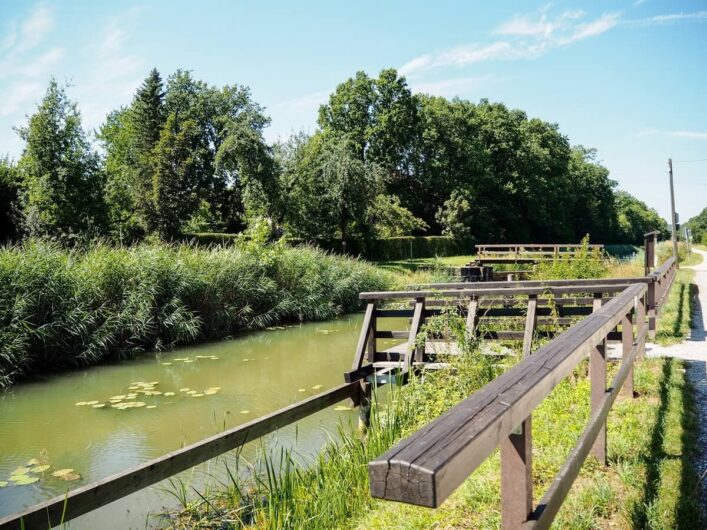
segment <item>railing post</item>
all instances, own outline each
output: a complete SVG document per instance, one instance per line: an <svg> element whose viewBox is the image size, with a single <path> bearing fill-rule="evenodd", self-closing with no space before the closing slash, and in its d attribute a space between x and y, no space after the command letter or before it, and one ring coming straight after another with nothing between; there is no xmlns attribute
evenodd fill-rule
<svg viewBox="0 0 707 530"><path fill-rule="evenodd" d="M376 344L377 318L377 312L376 308L375 303L373 305L372 314L367 344L367 359L369 363L375 362Z"/></svg>
<svg viewBox="0 0 707 530"><path fill-rule="evenodd" d="M625 362L629 356L633 345L634 339L632 317L630 310L622 319L622 329L621 333L622 337L622 354L623 362ZM633 398L634 392L634 373L633 366L631 366L627 377L622 389L622 395Z"/></svg>
<svg viewBox="0 0 707 530"><path fill-rule="evenodd" d="M651 339L655 339L656 333L656 281L649 281L646 295L648 315L648 337Z"/></svg>
<svg viewBox="0 0 707 530"><path fill-rule="evenodd" d="M606 362L606 339L604 339L590 351L590 376L591 398L591 414L593 415L600 407L606 392L607 371ZM590 453L603 465L607 465L606 447L607 443L607 435L606 424L604 424L599 432ZM594 293L593 309L594 313L602 307L602 293Z"/></svg>
<svg viewBox="0 0 707 530"><path fill-rule="evenodd" d="M473 339L476 335L476 331L478 324L479 319L478 315L479 299L475 296L471 296L469 301L468 308L466 323L466 331L468 339Z"/></svg>
<svg viewBox="0 0 707 530"><path fill-rule="evenodd" d="M520 426L517 432L510 434L501 444L500 452L501 458L501 482L502 526L503 530L520 530L532 512L532 420L530 415Z"/></svg>
<svg viewBox="0 0 707 530"><path fill-rule="evenodd" d="M638 343L638 348L637 359L642 361L645 357L646 350L645 339L645 335L641 335L646 325L646 296L645 294L638 297L636 307L636 336L639 338Z"/></svg>
<svg viewBox="0 0 707 530"><path fill-rule="evenodd" d="M530 355L532 347L532 341L535 330L537 319L536 315L537 311L537 305L538 299L537 295L529 295L528 302L526 320L524 331L524 339L522 353L523 357Z"/></svg>
<svg viewBox="0 0 707 530"><path fill-rule="evenodd" d="M360 380L359 401L359 429L365 430L369 428L370 424L371 405L372 389L372 385L368 382L364 380Z"/></svg>
<svg viewBox="0 0 707 530"><path fill-rule="evenodd" d="M417 298L416 301L416 309L419 305L421 312L421 318L419 323L417 333L424 322L425 318L425 298ZM423 362L425 354L425 346L424 344L421 346L416 346L414 360L417 362Z"/></svg>

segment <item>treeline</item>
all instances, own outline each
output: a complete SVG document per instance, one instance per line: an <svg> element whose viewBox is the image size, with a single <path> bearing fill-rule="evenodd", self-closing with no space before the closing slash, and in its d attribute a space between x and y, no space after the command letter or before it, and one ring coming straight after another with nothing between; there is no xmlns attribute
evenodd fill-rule
<svg viewBox="0 0 707 530"><path fill-rule="evenodd" d="M691 232L691 240L695 243L707 244L707 208L704 208L699 214L690 219L685 223Z"/></svg>
<svg viewBox="0 0 707 530"><path fill-rule="evenodd" d="M151 71L128 106L112 111L95 135L101 148L97 151L83 128L77 107L55 81L51 81L44 100L19 133L26 145L18 162L0 160L1 238L14 241L26 235L47 236L65 241L96 236L131 242L153 234L168 240L193 232L239 232L250 226L266 226L272 238L327 239L351 240L418 234L447 234L459 240L532 242L578 241L588 233L594 242L641 243L643 232L668 229L656 212L616 186L594 150L572 145L556 126L486 99L476 103L412 93L403 78L390 68L374 79L361 72L339 85L319 111L318 128L313 135L298 134L270 146L262 135L270 120L245 86L213 87L180 70L163 80L158 70Z"/></svg>

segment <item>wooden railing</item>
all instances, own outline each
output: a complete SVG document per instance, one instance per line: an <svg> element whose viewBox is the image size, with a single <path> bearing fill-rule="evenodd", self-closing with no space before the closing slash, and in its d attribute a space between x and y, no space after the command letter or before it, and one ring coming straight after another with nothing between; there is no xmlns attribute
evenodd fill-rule
<svg viewBox="0 0 707 530"><path fill-rule="evenodd" d="M591 314L531 354L483 388L369 464L370 491L374 497L437 508L498 446L501 450L501 488L502 526L507 529L549 528L587 456L592 453L601 463L606 464L606 423L608 414L620 391L628 398L633 398L633 363L645 355L645 342L649 334L648 312L653 308L654 319L665 301L677 267L673 258L649 276L632 282L604 305L601 298L594 298ZM590 360L591 398L591 418L562 468L536 507L532 504L532 413L561 381L588 355ZM606 383L606 343L618 327L620 331L622 366L607 389Z"/></svg>
<svg viewBox="0 0 707 530"><path fill-rule="evenodd" d="M551 257L568 254L572 255L577 253L586 247L582 244L478 244L476 247L476 252L478 256L497 255L511 254L516 255L520 255L524 254ZM596 249L603 250L605 245L599 244L593 244L585 246L592 250Z"/></svg>

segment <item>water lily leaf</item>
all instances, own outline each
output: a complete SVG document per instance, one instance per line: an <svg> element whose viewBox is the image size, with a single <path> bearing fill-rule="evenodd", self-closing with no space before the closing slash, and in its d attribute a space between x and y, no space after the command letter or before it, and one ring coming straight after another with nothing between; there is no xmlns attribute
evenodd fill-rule
<svg viewBox="0 0 707 530"><path fill-rule="evenodd" d="M26 463L26 466L33 466L40 465L41 463L41 461L35 458L33 458Z"/></svg>
<svg viewBox="0 0 707 530"><path fill-rule="evenodd" d="M206 395L212 395L217 393L217 391L213 390L206 389L208 390L204 390L203 394Z"/></svg>
<svg viewBox="0 0 707 530"><path fill-rule="evenodd" d="M149 383L149 385L154 386L154 385L158 385L160 383L157 381L153 381Z"/></svg>
<svg viewBox="0 0 707 530"><path fill-rule="evenodd" d="M23 466L21 466L17 468L10 474L13 475L23 475L29 472L31 468Z"/></svg>
<svg viewBox="0 0 707 530"><path fill-rule="evenodd" d="M245 362L248 362L250 360L246 358L241 361Z"/></svg>
<svg viewBox="0 0 707 530"><path fill-rule="evenodd" d="M16 474L12 474L9 478L10 481L14 482L18 482L31 478L25 473L21 473Z"/></svg>
<svg viewBox="0 0 707 530"><path fill-rule="evenodd" d="M166 392L162 395L167 396L173 396L176 394L173 392Z"/></svg>
<svg viewBox="0 0 707 530"><path fill-rule="evenodd" d="M178 391L183 392L188 392L190 390L187 386L187 388L182 388Z"/></svg>
<svg viewBox="0 0 707 530"><path fill-rule="evenodd" d="M156 405L150 405L146 406L146 409L152 409L156 408Z"/></svg>
<svg viewBox="0 0 707 530"><path fill-rule="evenodd" d="M68 474L70 474L75 470L71 468L67 468L63 469L57 470L52 473L52 476L57 477L62 477Z"/></svg>
<svg viewBox="0 0 707 530"><path fill-rule="evenodd" d="M62 476L61 479L67 481L72 481L80 479L82 477L77 473L69 473L67 474Z"/></svg>
<svg viewBox="0 0 707 530"><path fill-rule="evenodd" d="M79 402L75 403L75 406L84 406L88 404L84 401Z"/></svg>
<svg viewBox="0 0 707 530"><path fill-rule="evenodd" d="M187 363L191 363L194 361L192 360L185 360L182 362Z"/></svg>
<svg viewBox="0 0 707 530"><path fill-rule="evenodd" d="M106 404L104 403L99 403L101 404L96 404L91 407L93 408L102 408L106 406Z"/></svg>
<svg viewBox="0 0 707 530"><path fill-rule="evenodd" d="M341 405L339 405L334 408L335 411L348 411L352 410L352 408L347 406Z"/></svg>
<svg viewBox="0 0 707 530"><path fill-rule="evenodd" d="M297 390L300 392L306 392L306 389L305 388L301 388Z"/></svg>
<svg viewBox="0 0 707 530"><path fill-rule="evenodd" d="M47 464L43 465L38 465L30 469L31 472L36 473L42 473L50 468L51 466Z"/></svg>
<svg viewBox="0 0 707 530"><path fill-rule="evenodd" d="M210 356L209 359L212 360L217 360L220 358L216 356Z"/></svg>
<svg viewBox="0 0 707 530"><path fill-rule="evenodd" d="M26 475L22 475L18 477L21 479L15 481L15 484L19 486L24 485L28 485L39 481L39 477L31 477Z"/></svg>
<svg viewBox="0 0 707 530"><path fill-rule="evenodd" d="M117 396L113 396L107 399L111 400L120 400L125 399L126 395L115 395Z"/></svg>
<svg viewBox="0 0 707 530"><path fill-rule="evenodd" d="M8 482L6 481L0 481L0 488L3 488L7 486L8 484Z"/></svg>
<svg viewBox="0 0 707 530"><path fill-rule="evenodd" d="M314 385L312 388L312 389L317 390L322 388L324 386L320 384L317 385Z"/></svg>
<svg viewBox="0 0 707 530"><path fill-rule="evenodd" d="M195 394L190 394L190 396L195 398L199 397L203 397L205 395L202 393L193 393Z"/></svg>
<svg viewBox="0 0 707 530"><path fill-rule="evenodd" d="M187 394L192 395L197 393L197 391L193 390L189 390L188 389Z"/></svg>
<svg viewBox="0 0 707 530"><path fill-rule="evenodd" d="M249 414L250 412L250 410L242 410L241 409L240 414Z"/></svg>
<svg viewBox="0 0 707 530"><path fill-rule="evenodd" d="M97 400L92 400L94 401L88 401L84 404L92 406L99 403Z"/></svg>
<svg viewBox="0 0 707 530"><path fill-rule="evenodd" d="M164 363L160 363L164 366L170 366L173 364L170 362L162 362Z"/></svg>

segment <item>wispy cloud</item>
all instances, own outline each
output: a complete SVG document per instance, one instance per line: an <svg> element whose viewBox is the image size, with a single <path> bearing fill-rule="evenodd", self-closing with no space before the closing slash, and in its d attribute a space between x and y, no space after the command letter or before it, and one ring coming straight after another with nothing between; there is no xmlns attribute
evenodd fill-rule
<svg viewBox="0 0 707 530"><path fill-rule="evenodd" d="M36 81L19 81L12 84L7 91L3 92L0 105L0 116L7 116L15 113L19 110L23 109L27 103L37 100L41 97L44 89L44 84Z"/></svg>
<svg viewBox="0 0 707 530"><path fill-rule="evenodd" d="M672 131L668 133L670 136L677 137L689 138L694 139L707 140L707 132L691 131L681 130L676 131Z"/></svg>
<svg viewBox="0 0 707 530"><path fill-rule="evenodd" d="M659 133L659 130L655 128L644 128L640 130L636 133L637 138L638 137L642 137L651 136L655 135Z"/></svg>
<svg viewBox="0 0 707 530"><path fill-rule="evenodd" d="M707 11L702 11L687 13L673 13L653 16L640 19L626 20L624 23L628 25L639 26L644 26L663 25L680 22L689 21L707 21Z"/></svg>
<svg viewBox="0 0 707 530"><path fill-rule="evenodd" d="M611 29L619 23L619 13L606 13L593 20L585 20L585 15L582 11L574 10L565 11L553 17L548 15L544 10L534 15L516 15L495 29L494 34L503 35L506 39L485 44L477 43L470 43L432 54L428 54L416 57L399 68L400 72L405 75L414 75L437 68L453 66L466 66L482 62L496 60L529 59L541 56L556 48L564 47L588 38L599 35Z"/></svg>
<svg viewBox="0 0 707 530"><path fill-rule="evenodd" d="M416 82L414 81L410 83L410 89L414 92L447 97L462 96L466 96L470 93L496 80L498 77L491 75L485 76L455 78L424 82Z"/></svg>

